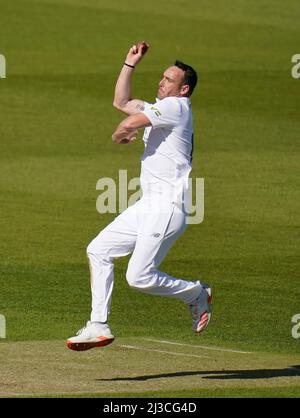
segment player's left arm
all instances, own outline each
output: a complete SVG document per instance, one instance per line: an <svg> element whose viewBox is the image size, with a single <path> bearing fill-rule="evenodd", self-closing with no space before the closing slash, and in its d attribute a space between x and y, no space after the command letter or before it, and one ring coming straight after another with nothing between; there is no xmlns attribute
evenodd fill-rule
<svg viewBox="0 0 300 418"><path fill-rule="evenodd" d="M138 129L148 127L146 126L151 126L151 123L147 116L140 112L130 116L123 120L118 126L112 136L112 140L116 143L121 144L127 144L133 142L136 138L137 132L138 134Z"/></svg>

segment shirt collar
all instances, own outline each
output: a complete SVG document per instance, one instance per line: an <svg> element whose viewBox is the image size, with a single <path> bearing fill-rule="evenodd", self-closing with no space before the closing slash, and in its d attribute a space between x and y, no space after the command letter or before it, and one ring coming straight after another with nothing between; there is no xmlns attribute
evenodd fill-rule
<svg viewBox="0 0 300 418"><path fill-rule="evenodd" d="M182 100L183 99L184 99L189 103L187 104L191 105L191 101L190 101L189 97L185 97L171 96L167 96L170 97L175 97ZM161 98L160 100L157 96L156 99L156 103L160 102L161 100Z"/></svg>

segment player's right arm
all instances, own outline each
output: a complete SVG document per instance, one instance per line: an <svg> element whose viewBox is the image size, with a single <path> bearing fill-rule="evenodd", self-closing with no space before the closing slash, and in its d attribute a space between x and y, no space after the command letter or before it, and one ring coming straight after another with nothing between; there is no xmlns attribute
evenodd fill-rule
<svg viewBox="0 0 300 418"><path fill-rule="evenodd" d="M127 114L128 115L132 115L141 111L144 110L144 101L136 99L132 99L131 94L131 86L132 76L135 69L129 66L135 67L141 60L143 56L149 47L149 45L144 42L142 42L131 47L126 57L125 62L127 65L124 64L119 75L115 88L115 93L114 97L113 106L117 109Z"/></svg>

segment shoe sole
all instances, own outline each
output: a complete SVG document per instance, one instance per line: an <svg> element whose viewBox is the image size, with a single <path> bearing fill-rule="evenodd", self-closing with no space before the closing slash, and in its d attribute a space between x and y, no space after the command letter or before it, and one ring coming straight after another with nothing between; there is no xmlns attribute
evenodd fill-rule
<svg viewBox="0 0 300 418"><path fill-rule="evenodd" d="M102 339L96 342L73 342L69 340L66 341L66 344L69 349L76 351L85 351L90 349L99 347L103 347L110 344L114 341L114 338L106 338L102 337Z"/></svg>
<svg viewBox="0 0 300 418"><path fill-rule="evenodd" d="M207 327L210 321L211 317L211 306L212 296L212 292L211 288L207 287L206 290L208 294L208 297L207 302L209 306L208 307L209 310L204 312L201 316L200 320L195 331L198 334L205 330Z"/></svg>

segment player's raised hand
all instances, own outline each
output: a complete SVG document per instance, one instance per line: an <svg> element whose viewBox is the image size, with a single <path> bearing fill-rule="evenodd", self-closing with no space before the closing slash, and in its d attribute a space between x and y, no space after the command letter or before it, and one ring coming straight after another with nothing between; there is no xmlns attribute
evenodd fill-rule
<svg viewBox="0 0 300 418"><path fill-rule="evenodd" d="M125 61L127 64L135 66L136 65L140 62L144 55L147 51L149 49L150 45L144 41L141 41L131 47L126 57L126 61Z"/></svg>

